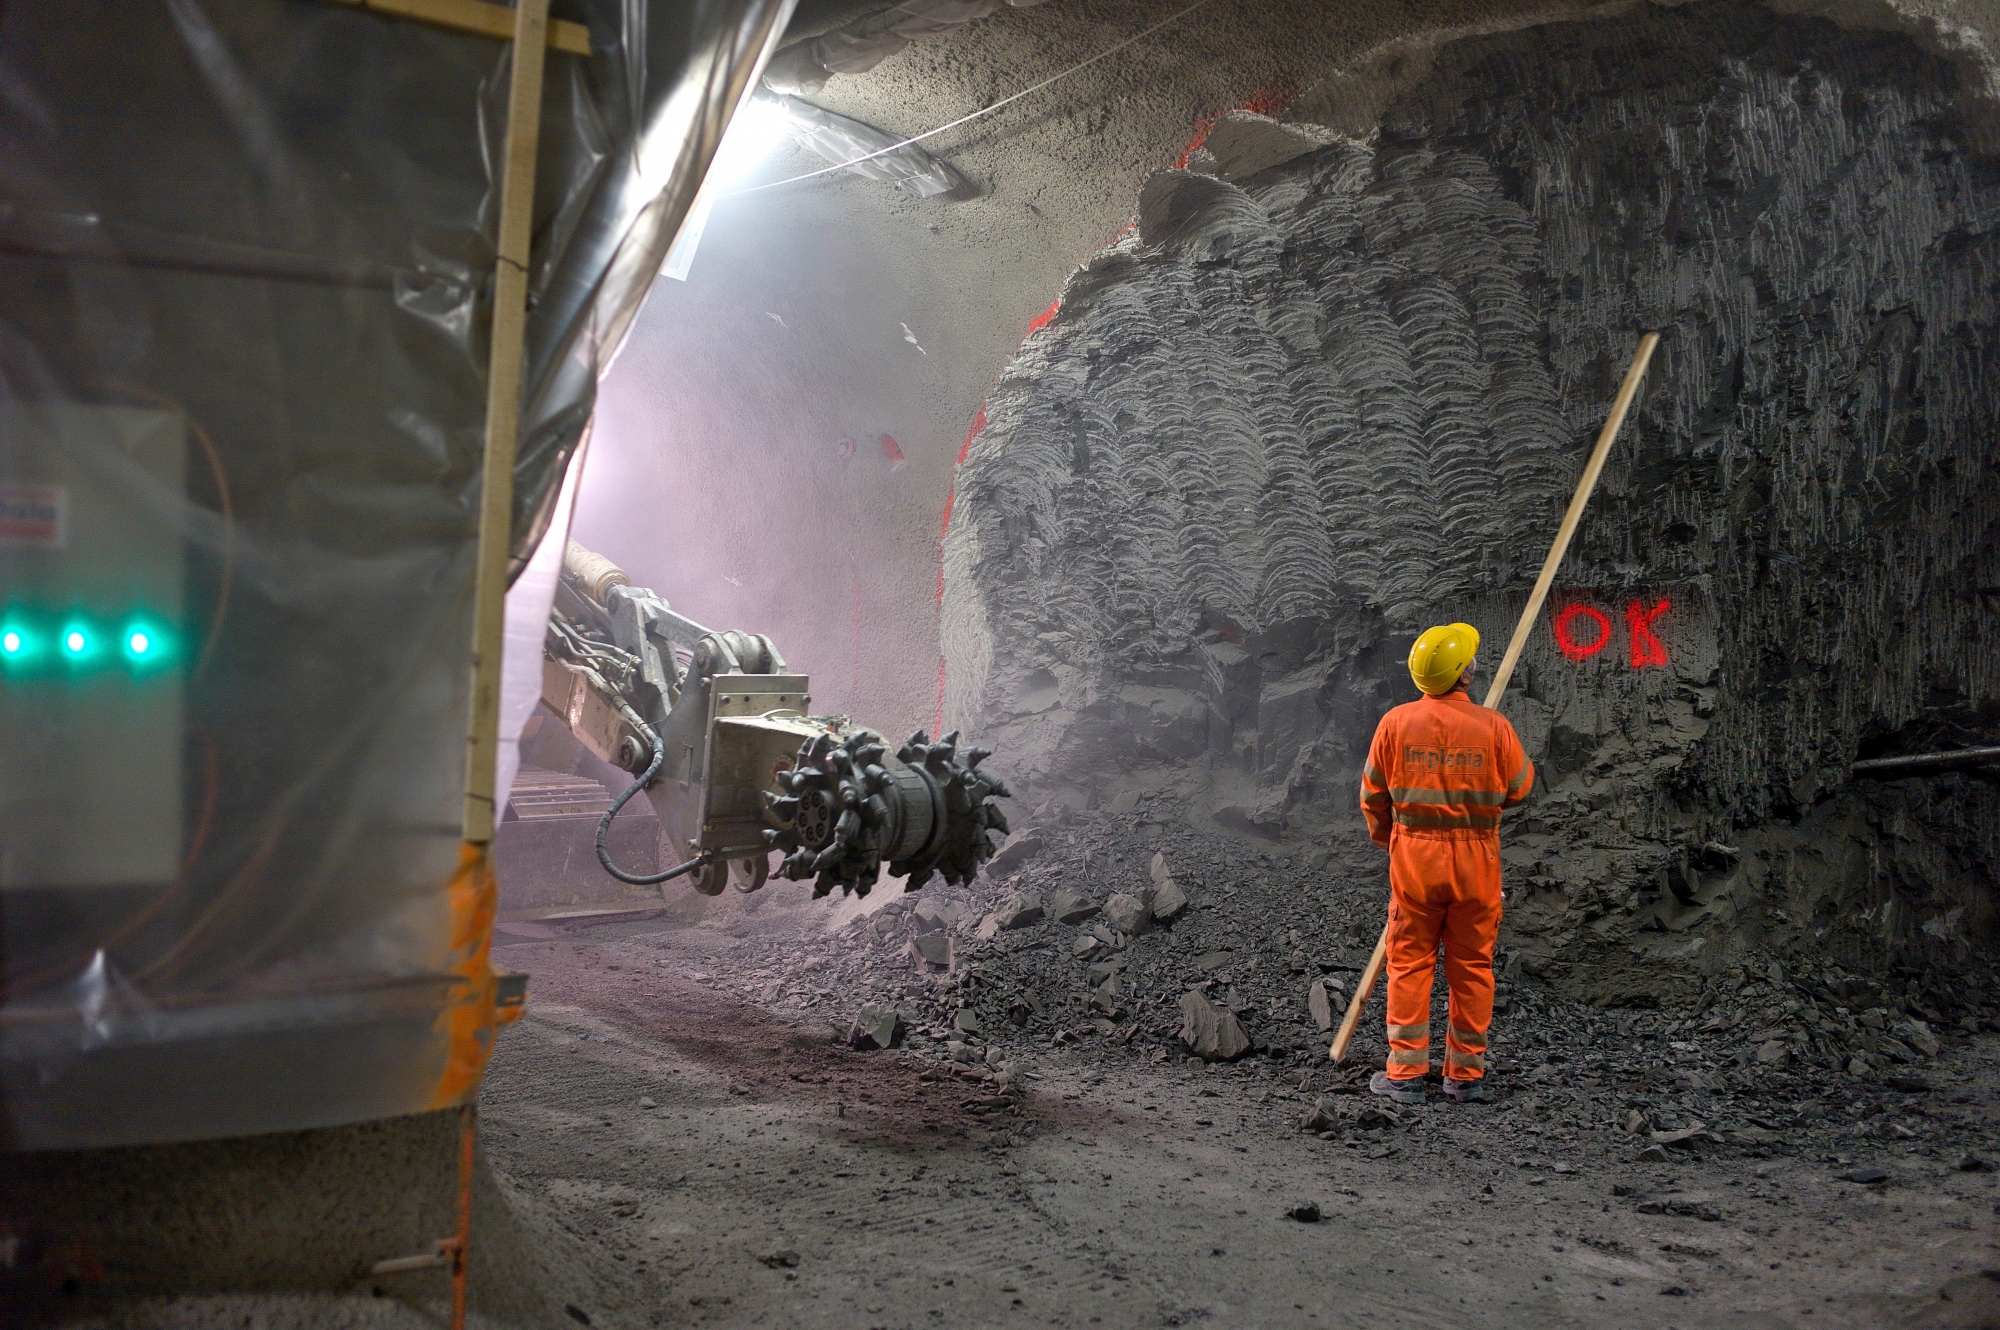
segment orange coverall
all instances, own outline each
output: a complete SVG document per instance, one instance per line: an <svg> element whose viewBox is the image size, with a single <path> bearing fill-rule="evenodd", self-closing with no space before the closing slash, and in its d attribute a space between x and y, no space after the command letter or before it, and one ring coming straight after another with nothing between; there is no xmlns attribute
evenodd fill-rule
<svg viewBox="0 0 2000 1330"><path fill-rule="evenodd" d="M1430 993L1441 939L1450 994L1444 1074L1460 1081L1482 1078L1494 992L1492 957L1502 910L1498 829L1503 809L1521 804L1532 788L1533 770L1510 723L1499 713L1475 704L1462 688L1392 708L1379 724L1362 779L1361 806L1374 841L1389 851L1391 896L1387 950L1389 1055L1386 1071L1392 1080L1422 1077L1430 1067Z"/></svg>

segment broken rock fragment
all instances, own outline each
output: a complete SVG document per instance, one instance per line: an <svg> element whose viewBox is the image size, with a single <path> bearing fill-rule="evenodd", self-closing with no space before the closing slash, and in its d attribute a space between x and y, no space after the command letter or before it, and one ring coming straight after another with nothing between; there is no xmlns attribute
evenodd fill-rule
<svg viewBox="0 0 2000 1330"><path fill-rule="evenodd" d="M986 863L984 871L991 879L998 880L1016 872L1045 848L1045 841L1039 828L1023 828L1010 836Z"/></svg>
<svg viewBox="0 0 2000 1330"><path fill-rule="evenodd" d="M1315 1100L1312 1106L1305 1114L1300 1123L1300 1130L1315 1133L1336 1130L1341 1124L1340 1119L1328 1105L1326 1098L1323 1096Z"/></svg>
<svg viewBox="0 0 2000 1330"><path fill-rule="evenodd" d="M1363 1104L1356 1111L1355 1126L1363 1130L1372 1130L1381 1128L1403 1126L1405 1121L1402 1115L1393 1110L1378 1104Z"/></svg>
<svg viewBox="0 0 2000 1330"><path fill-rule="evenodd" d="M1114 927L1126 935L1135 935L1148 931L1151 924L1151 913L1145 903L1135 896L1119 892L1108 898L1103 907L1103 917Z"/></svg>
<svg viewBox="0 0 2000 1330"><path fill-rule="evenodd" d="M847 1040L851 1047L863 1051L890 1049L902 1033L902 1021L894 1007L871 1003L861 1008L850 1027Z"/></svg>
<svg viewBox="0 0 2000 1330"><path fill-rule="evenodd" d="M1318 1029L1323 1032L1332 1030L1337 1016L1346 1009L1345 996L1330 990L1324 978L1313 982L1309 987L1307 1001L1308 1010Z"/></svg>
<svg viewBox="0 0 2000 1330"><path fill-rule="evenodd" d="M1183 994L1179 1006L1184 1020L1179 1036L1195 1055L1207 1061L1235 1061L1251 1051L1252 1043L1233 1012L1216 1009L1201 993L1190 991Z"/></svg>
<svg viewBox="0 0 2000 1330"><path fill-rule="evenodd" d="M1910 1019L1899 1022L1891 1027L1891 1032L1905 1044L1927 1058L1936 1058L1942 1046L1937 1036L1923 1020Z"/></svg>
<svg viewBox="0 0 2000 1330"><path fill-rule="evenodd" d="M1169 878L1156 886L1151 897L1151 913L1154 919L1162 923L1170 923L1179 918L1189 907L1189 898L1173 879Z"/></svg>
<svg viewBox="0 0 2000 1330"><path fill-rule="evenodd" d="M1151 861L1149 871L1153 886L1148 902L1152 918L1161 923L1170 923L1187 910L1189 899L1175 880L1167 866L1163 852L1156 852Z"/></svg>
<svg viewBox="0 0 2000 1330"><path fill-rule="evenodd" d="M953 962L953 945L949 935L941 932L931 932L917 935L910 940L909 951L913 963L925 969L949 970Z"/></svg>
<svg viewBox="0 0 2000 1330"><path fill-rule="evenodd" d="M1047 909L1048 915L1064 924L1075 925L1086 922L1100 912L1101 907L1096 903L1070 892L1059 892L1050 898Z"/></svg>
<svg viewBox="0 0 2000 1330"><path fill-rule="evenodd" d="M1044 903L1038 894L1031 892L1014 892L1002 898L992 915L1000 930L1011 930L1026 927L1041 922L1045 915Z"/></svg>

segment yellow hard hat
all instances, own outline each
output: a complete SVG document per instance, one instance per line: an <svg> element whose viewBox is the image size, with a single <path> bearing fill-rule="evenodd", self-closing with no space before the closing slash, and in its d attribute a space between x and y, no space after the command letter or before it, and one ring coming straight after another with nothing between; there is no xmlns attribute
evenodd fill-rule
<svg viewBox="0 0 2000 1330"><path fill-rule="evenodd" d="M1481 637L1474 627L1464 622L1430 627L1415 640L1408 662L1413 681L1426 694L1435 696L1449 692L1475 657Z"/></svg>

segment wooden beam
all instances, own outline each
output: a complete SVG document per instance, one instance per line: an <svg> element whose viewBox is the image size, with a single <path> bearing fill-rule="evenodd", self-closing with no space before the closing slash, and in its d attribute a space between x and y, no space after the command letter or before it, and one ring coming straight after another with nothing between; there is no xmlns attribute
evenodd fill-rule
<svg viewBox="0 0 2000 1330"><path fill-rule="evenodd" d="M368 10L388 16L408 19L454 30L504 40L514 36L516 11L508 6L483 0L328 0L330 2ZM565 20L553 20L546 23L546 44L554 49L587 57L591 52L588 29L585 25Z"/></svg>
<svg viewBox="0 0 2000 1330"><path fill-rule="evenodd" d="M512 536L513 481L521 416L527 293L545 56L548 0L519 0L512 12L512 65L503 160L476 567L472 656L473 671L467 744L463 837L476 844L490 843L494 832L507 568Z"/></svg>

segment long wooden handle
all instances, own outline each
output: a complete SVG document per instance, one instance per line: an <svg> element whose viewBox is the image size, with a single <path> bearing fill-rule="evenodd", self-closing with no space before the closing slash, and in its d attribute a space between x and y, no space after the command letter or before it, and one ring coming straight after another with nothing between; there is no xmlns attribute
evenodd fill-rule
<svg viewBox="0 0 2000 1330"><path fill-rule="evenodd" d="M1495 709L1503 696L1525 644L1605 464L1660 339L1657 333L1644 334L1561 524L1553 544L1485 698L1484 706ZM1385 964L1389 933L1386 923L1329 1051L1334 1063L1343 1063L1363 1008Z"/></svg>
<svg viewBox="0 0 2000 1330"><path fill-rule="evenodd" d="M1366 1000L1385 965L1389 934L1386 925L1363 972L1330 1049L1331 1060L1337 1064L1344 1062Z"/></svg>
<svg viewBox="0 0 2000 1330"><path fill-rule="evenodd" d="M1492 681L1483 704L1488 708L1497 708L1575 532L1660 339L1657 333L1644 334L1575 492L1522 615Z"/></svg>

